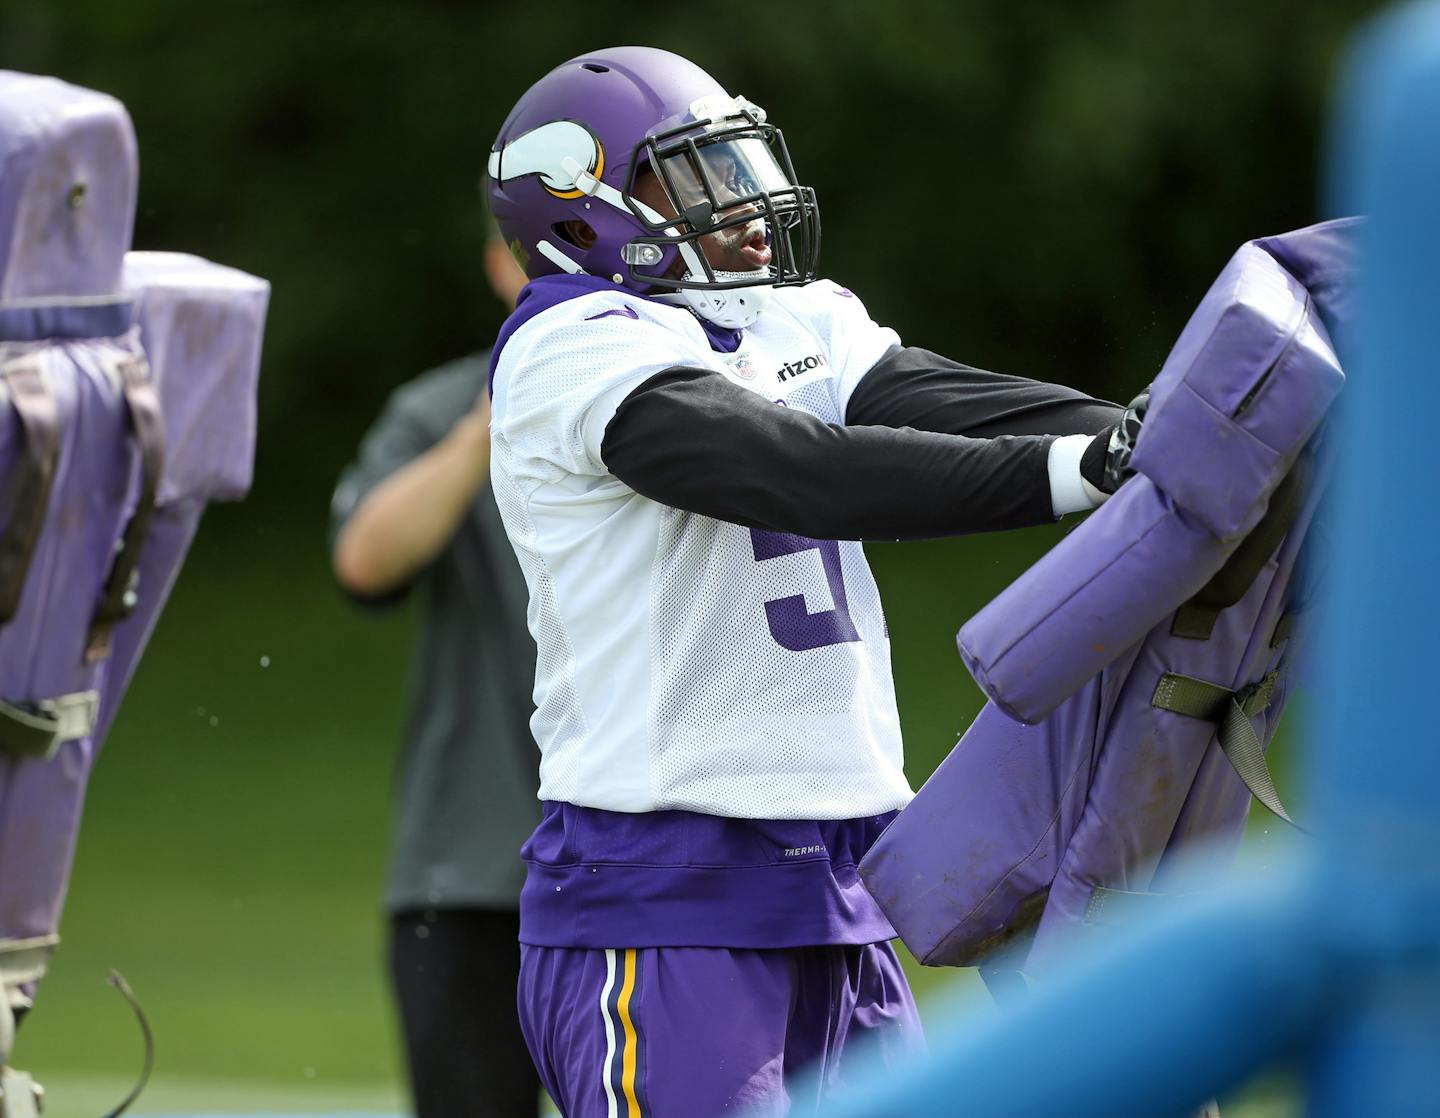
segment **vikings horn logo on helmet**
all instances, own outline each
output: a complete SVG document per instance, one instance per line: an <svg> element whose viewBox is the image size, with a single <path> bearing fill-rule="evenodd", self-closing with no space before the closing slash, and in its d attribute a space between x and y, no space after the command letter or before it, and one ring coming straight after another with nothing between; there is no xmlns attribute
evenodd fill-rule
<svg viewBox="0 0 1440 1118"><path fill-rule="evenodd" d="M490 152L488 172L492 179L504 179L538 174L544 188L557 198L572 199L581 197L585 192L576 187L576 178L572 168L577 165L598 181L604 172L604 153L598 139L582 125L570 120L558 120L541 126L511 141L503 150Z"/></svg>

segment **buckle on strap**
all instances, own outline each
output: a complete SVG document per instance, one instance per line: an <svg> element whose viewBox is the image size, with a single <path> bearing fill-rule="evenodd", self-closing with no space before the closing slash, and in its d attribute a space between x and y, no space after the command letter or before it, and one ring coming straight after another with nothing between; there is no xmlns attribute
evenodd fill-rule
<svg viewBox="0 0 1440 1118"><path fill-rule="evenodd" d="M1275 696L1278 668L1256 682L1238 690L1233 690L1207 681L1177 673L1165 673L1157 683L1151 705L1157 708L1219 724L1224 722L1229 705L1233 702L1250 718L1266 710Z"/></svg>
<svg viewBox="0 0 1440 1118"><path fill-rule="evenodd" d="M0 1070L0 1118L38 1118L42 1113L43 1090L28 1073L4 1066Z"/></svg>
<svg viewBox="0 0 1440 1118"><path fill-rule="evenodd" d="M1264 749L1249 720L1267 709L1275 696L1277 669L1255 683L1236 691L1179 673L1165 673L1158 682L1152 700L1153 707L1212 723L1217 727L1220 748L1253 796L1279 818L1295 826L1277 792L1265 758Z"/></svg>
<svg viewBox="0 0 1440 1118"><path fill-rule="evenodd" d="M0 1115L4 1118L38 1118L43 1093L28 1075L10 1068L8 1064L15 1037L16 1015L30 1007L31 1003L23 988L27 984L37 982L45 975L49 958L60 940L57 934L20 939L0 939Z"/></svg>
<svg viewBox="0 0 1440 1118"><path fill-rule="evenodd" d="M90 690L65 695L52 699L23 702L10 702L0 698L0 751L23 757L49 760L62 743L87 737L92 733L98 717L100 697L98 691Z"/></svg>
<svg viewBox="0 0 1440 1118"><path fill-rule="evenodd" d="M60 937L56 934L19 939L0 939L0 986L7 995L12 988L40 980L46 973L48 961L58 945Z"/></svg>
<svg viewBox="0 0 1440 1118"><path fill-rule="evenodd" d="M1235 700L1247 717L1254 717L1267 709L1273 699L1276 687L1277 670L1269 673L1259 681L1235 692Z"/></svg>

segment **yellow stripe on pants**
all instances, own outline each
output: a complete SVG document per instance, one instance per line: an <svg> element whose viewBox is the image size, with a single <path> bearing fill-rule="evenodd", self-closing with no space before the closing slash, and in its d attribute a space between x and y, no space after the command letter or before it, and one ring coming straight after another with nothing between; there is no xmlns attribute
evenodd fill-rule
<svg viewBox="0 0 1440 1118"><path fill-rule="evenodd" d="M634 948L625 950L624 963L624 979L617 1006L624 1033L622 1070L622 1086L628 1109L628 1118L643 1118L635 1088L638 1053L638 1039L630 1011L630 1002L635 984L637 960Z"/></svg>

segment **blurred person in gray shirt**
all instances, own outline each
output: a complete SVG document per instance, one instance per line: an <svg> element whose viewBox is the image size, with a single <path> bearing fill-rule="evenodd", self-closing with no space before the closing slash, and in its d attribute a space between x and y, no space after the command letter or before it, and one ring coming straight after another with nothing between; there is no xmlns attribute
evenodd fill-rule
<svg viewBox="0 0 1440 1118"><path fill-rule="evenodd" d="M529 727L536 647L526 627L527 591L489 485L490 445L489 354L481 352L434 369L395 390L338 483L331 509L332 566L346 593L370 606L396 603L414 587L423 596L420 632L412 660L409 712L398 776L396 821L385 902L389 914L391 974L407 1052L413 1098L419 1118L537 1115L540 1087L517 1019L518 899L525 872L518 852L538 821L536 749ZM490 287L509 311L526 279L495 230L484 251Z"/></svg>

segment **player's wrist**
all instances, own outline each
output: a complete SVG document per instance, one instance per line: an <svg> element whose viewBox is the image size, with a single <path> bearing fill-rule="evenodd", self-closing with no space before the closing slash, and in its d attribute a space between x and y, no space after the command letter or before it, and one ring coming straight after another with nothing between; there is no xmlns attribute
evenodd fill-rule
<svg viewBox="0 0 1440 1118"><path fill-rule="evenodd" d="M1087 489L1099 495L1095 503L1100 503L1110 495L1104 488L1104 475L1109 443L1115 428L1112 425L1089 439L1078 462L1078 469L1081 482Z"/></svg>
<svg viewBox="0 0 1440 1118"><path fill-rule="evenodd" d="M1096 443L1108 437L1108 431L1096 436L1077 434L1057 437L1051 442L1047 462L1053 514L1057 517L1076 512L1088 511L1097 507L1109 496L1095 487L1084 476L1084 460Z"/></svg>
<svg viewBox="0 0 1440 1118"><path fill-rule="evenodd" d="M1079 464L1080 475L1086 485L1106 497L1114 493L1135 472L1130 462L1148 410L1149 389L1132 399L1117 423L1096 435L1081 456Z"/></svg>

